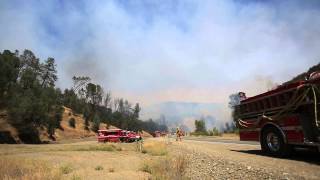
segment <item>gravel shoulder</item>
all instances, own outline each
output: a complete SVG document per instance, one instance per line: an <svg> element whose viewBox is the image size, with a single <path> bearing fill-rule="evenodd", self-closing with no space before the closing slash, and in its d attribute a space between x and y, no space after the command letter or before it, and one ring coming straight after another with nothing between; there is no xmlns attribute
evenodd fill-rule
<svg viewBox="0 0 320 180"><path fill-rule="evenodd" d="M171 141L170 152L184 154L188 159L188 163L186 171L186 175L192 179L320 179L320 159L319 154L310 152L298 152L288 159L284 159L265 156L260 150L260 146L256 145L219 143L198 141L185 140L181 142Z"/></svg>

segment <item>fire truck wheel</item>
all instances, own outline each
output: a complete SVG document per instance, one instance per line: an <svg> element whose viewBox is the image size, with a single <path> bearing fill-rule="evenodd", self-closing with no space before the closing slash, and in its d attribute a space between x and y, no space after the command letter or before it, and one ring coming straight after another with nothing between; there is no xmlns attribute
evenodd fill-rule
<svg viewBox="0 0 320 180"><path fill-rule="evenodd" d="M282 157L284 157L290 155L291 149L292 149L290 145L286 144L283 137L281 133L278 129L274 127L270 127L263 131L263 135L261 145L262 150L267 153L273 156Z"/></svg>

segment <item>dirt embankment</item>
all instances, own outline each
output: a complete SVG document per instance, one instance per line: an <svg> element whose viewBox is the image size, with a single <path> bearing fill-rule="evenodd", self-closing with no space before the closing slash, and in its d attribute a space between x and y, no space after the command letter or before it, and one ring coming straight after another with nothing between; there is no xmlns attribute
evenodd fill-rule
<svg viewBox="0 0 320 180"><path fill-rule="evenodd" d="M56 140L56 141L72 139L77 139L87 137L95 136L95 133L93 131L84 129L84 120L82 115L73 113L71 109L64 107L64 110L61 122L61 129L56 129L55 135L54 136ZM0 114L0 143L7 143L11 144L18 143L22 143L22 142L19 137L19 133L16 128L9 124L8 121L8 116L6 112L7 111L1 111ZM39 129L39 132L40 140L44 142L49 142L53 140L49 138L49 134L47 133L46 129ZM70 127L69 122L71 118L75 118L75 127ZM106 124L101 123L101 128L105 128Z"/></svg>
<svg viewBox="0 0 320 180"><path fill-rule="evenodd" d="M40 140L44 142L48 142L75 141L85 138L91 137L92 138L96 136L96 133L90 130L92 123L93 122L89 122L89 130L85 130L85 126L84 125L85 121L82 114L77 114L73 112L71 108L64 107L64 111L62 117L61 124L60 122L61 128L56 130L54 135L55 141L52 140L46 130L46 129L39 129L40 136ZM8 122L8 117L6 111L0 111L0 144L3 143L15 144L16 143L22 143L22 141L20 140L18 131L12 126ZM69 123L70 118L75 120L75 127L70 127ZM107 129L107 124L101 123L99 129ZM143 131L143 137L152 137L148 132ZM117 127L111 125L109 128L112 129L117 128Z"/></svg>
<svg viewBox="0 0 320 180"><path fill-rule="evenodd" d="M56 129L55 134L54 136L56 141L66 140L73 139L79 139L87 137L94 137L95 133L89 129L90 130L85 130L84 127L84 119L82 115L73 113L74 112L70 109L64 106L64 110L61 122L61 129ZM20 143L22 142L19 137L19 132L18 134L18 130L8 123L8 116L6 112L7 111L1 111L0 114L0 143L10 143L8 144ZM49 134L47 133L46 129L39 129L40 140L44 142L49 142L53 140L49 138ZM75 121L75 127L71 127L69 124L69 121L72 117ZM100 127L101 129L105 129L107 124L101 123ZM91 127L91 122L90 125Z"/></svg>

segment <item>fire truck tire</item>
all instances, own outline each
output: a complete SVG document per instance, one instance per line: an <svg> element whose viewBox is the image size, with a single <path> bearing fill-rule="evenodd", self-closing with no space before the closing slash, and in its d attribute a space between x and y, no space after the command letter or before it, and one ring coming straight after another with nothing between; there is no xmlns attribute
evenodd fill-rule
<svg viewBox="0 0 320 180"><path fill-rule="evenodd" d="M283 137L281 133L277 128L273 127L269 127L263 131L261 145L261 149L268 154L272 156L281 157L285 157L290 155L292 150L292 147L288 144L286 144Z"/></svg>

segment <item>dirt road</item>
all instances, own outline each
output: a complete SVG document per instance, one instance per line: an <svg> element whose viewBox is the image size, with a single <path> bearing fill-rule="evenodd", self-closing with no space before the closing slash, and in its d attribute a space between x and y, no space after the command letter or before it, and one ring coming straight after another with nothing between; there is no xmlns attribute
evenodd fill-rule
<svg viewBox="0 0 320 180"><path fill-rule="evenodd" d="M192 179L320 179L320 158L319 154L308 151L300 151L295 153L291 158L285 159L270 157L263 154L260 150L260 146L256 143L243 143L236 140L232 140L197 138L189 138L190 140L185 140L181 142L172 141L171 151L175 151L177 153L181 153L188 157L188 167L186 173Z"/></svg>

